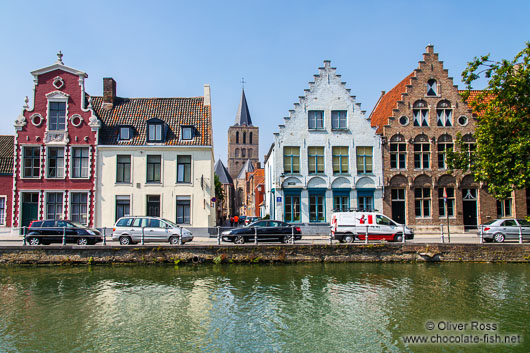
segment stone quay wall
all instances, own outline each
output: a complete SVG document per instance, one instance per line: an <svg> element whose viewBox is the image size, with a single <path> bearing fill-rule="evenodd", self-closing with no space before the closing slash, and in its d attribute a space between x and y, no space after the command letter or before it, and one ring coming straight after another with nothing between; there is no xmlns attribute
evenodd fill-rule
<svg viewBox="0 0 530 353"><path fill-rule="evenodd" d="M530 263L530 244L384 244L350 244L330 245L263 245L217 246L139 246L130 247L94 246L83 247L77 246L31 246L9 246L0 247L0 264L40 264L45 265L58 264L108 264L131 263L145 264L168 263L172 264L187 263L289 263L312 262L497 262Z"/></svg>

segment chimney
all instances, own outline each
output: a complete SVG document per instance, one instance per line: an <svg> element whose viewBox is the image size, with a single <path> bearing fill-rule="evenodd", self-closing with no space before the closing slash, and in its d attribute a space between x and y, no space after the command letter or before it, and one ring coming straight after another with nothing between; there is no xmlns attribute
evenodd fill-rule
<svg viewBox="0 0 530 353"><path fill-rule="evenodd" d="M108 109L112 109L114 104L114 101L116 97L116 82L113 78L109 77L105 78L103 78L103 106Z"/></svg>
<svg viewBox="0 0 530 353"><path fill-rule="evenodd" d="M210 87L210 85L208 84L204 84L204 106L210 106L211 104Z"/></svg>
<svg viewBox="0 0 530 353"><path fill-rule="evenodd" d="M426 48L426 52L429 54L433 54L434 52L434 46L432 44L428 44Z"/></svg>

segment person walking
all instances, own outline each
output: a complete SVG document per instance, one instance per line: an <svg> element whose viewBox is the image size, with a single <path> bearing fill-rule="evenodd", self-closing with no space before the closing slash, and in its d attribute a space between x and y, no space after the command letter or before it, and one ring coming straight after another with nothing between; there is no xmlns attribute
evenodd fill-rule
<svg viewBox="0 0 530 353"><path fill-rule="evenodd" d="M239 222L239 218L236 214L236 216L234 216L234 222L236 227L238 227Z"/></svg>
<svg viewBox="0 0 530 353"><path fill-rule="evenodd" d="M233 227L234 223L234 217L232 216L230 216L230 226Z"/></svg>

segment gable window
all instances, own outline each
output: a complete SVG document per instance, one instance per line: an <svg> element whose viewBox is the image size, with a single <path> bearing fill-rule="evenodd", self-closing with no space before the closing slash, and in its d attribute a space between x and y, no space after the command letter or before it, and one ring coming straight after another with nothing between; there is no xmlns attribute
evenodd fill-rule
<svg viewBox="0 0 530 353"><path fill-rule="evenodd" d="M130 183L131 181L131 156L129 155L117 155L117 169L116 182L119 183Z"/></svg>
<svg viewBox="0 0 530 353"><path fill-rule="evenodd" d="M162 123L148 123L147 128L148 126L148 142L162 142Z"/></svg>
<svg viewBox="0 0 530 353"><path fill-rule="evenodd" d="M309 174L324 174L324 147L308 147L308 170Z"/></svg>
<svg viewBox="0 0 530 353"><path fill-rule="evenodd" d="M130 127L123 127L123 126L119 128L119 140L130 140L132 136Z"/></svg>
<svg viewBox="0 0 530 353"><path fill-rule="evenodd" d="M404 135L394 135L390 140L390 165L391 169L406 169L406 155L407 145L403 136Z"/></svg>
<svg viewBox="0 0 530 353"><path fill-rule="evenodd" d="M415 217L421 218L430 217L430 211L431 199L430 188L415 188Z"/></svg>
<svg viewBox="0 0 530 353"><path fill-rule="evenodd" d="M63 213L63 192L58 192L56 193L46 193L46 219L62 219Z"/></svg>
<svg viewBox="0 0 530 353"><path fill-rule="evenodd" d="M23 177L28 178L36 178L40 176L40 147L23 147L23 164L24 162L23 171Z"/></svg>
<svg viewBox="0 0 530 353"><path fill-rule="evenodd" d="M332 111L331 116L332 114L332 129L346 129L347 127L347 111Z"/></svg>
<svg viewBox="0 0 530 353"><path fill-rule="evenodd" d="M65 130L66 112L66 102L49 102L50 108L49 130L55 130L53 131L61 130Z"/></svg>
<svg viewBox="0 0 530 353"><path fill-rule="evenodd" d="M425 135L421 135L416 138L414 144L414 169L430 169L430 145L428 140Z"/></svg>
<svg viewBox="0 0 530 353"><path fill-rule="evenodd" d="M284 149L284 173L293 174L300 172L300 147L289 147L285 146Z"/></svg>
<svg viewBox="0 0 530 353"><path fill-rule="evenodd" d="M344 174L348 173L348 166L349 155L347 146L334 146L332 149L332 153L333 173L336 174Z"/></svg>
<svg viewBox="0 0 530 353"><path fill-rule="evenodd" d="M451 105L448 101L444 100L444 101L439 102L437 106L437 126L445 127L449 127L453 126L453 122Z"/></svg>
<svg viewBox="0 0 530 353"><path fill-rule="evenodd" d="M147 158L147 183L160 183L161 181L161 156L159 155L148 155Z"/></svg>
<svg viewBox="0 0 530 353"><path fill-rule="evenodd" d="M181 129L182 135L182 140L189 140L193 139L193 127L191 126L182 126Z"/></svg>
<svg viewBox="0 0 530 353"><path fill-rule="evenodd" d="M72 178L88 178L89 151L88 147L76 147L72 149L73 160L72 171Z"/></svg>
<svg viewBox="0 0 530 353"><path fill-rule="evenodd" d="M414 123L412 124L415 126L428 126L429 112L428 107L426 102L422 100L421 100L414 103L413 108Z"/></svg>
<svg viewBox="0 0 530 353"><path fill-rule="evenodd" d="M431 79L427 81L427 96L436 96L438 95L437 82L435 79Z"/></svg>
<svg viewBox="0 0 530 353"><path fill-rule="evenodd" d="M71 220L79 223L84 225L88 225L87 218L87 209L88 194L85 192L77 192L71 194Z"/></svg>
<svg viewBox="0 0 530 353"><path fill-rule="evenodd" d="M191 156L189 155L178 155L177 158L177 183L191 183Z"/></svg>
<svg viewBox="0 0 530 353"><path fill-rule="evenodd" d="M53 147L48 149L48 163L47 178L64 178L64 148L60 147Z"/></svg>
<svg viewBox="0 0 530 353"><path fill-rule="evenodd" d="M358 174L368 174L373 172L373 156L372 152L373 148L371 147L366 147L359 146L357 149L357 170Z"/></svg>
<svg viewBox="0 0 530 353"><path fill-rule="evenodd" d="M447 135L441 135L438 141L438 168L441 169L446 169L447 167L446 161L447 157L447 153L452 150L453 150L453 145L451 136Z"/></svg>
<svg viewBox="0 0 530 353"><path fill-rule="evenodd" d="M311 129L323 129L324 127L323 120L324 112L322 111L309 111L308 114L308 128Z"/></svg>

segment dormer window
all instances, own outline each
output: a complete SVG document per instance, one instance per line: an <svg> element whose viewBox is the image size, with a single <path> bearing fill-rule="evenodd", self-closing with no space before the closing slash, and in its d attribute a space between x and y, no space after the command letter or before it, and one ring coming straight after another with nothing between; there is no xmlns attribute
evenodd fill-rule
<svg viewBox="0 0 530 353"><path fill-rule="evenodd" d="M157 119L155 120L157 121L149 122L148 121L147 130L147 141L150 142L162 142L163 138L163 123Z"/></svg>
<svg viewBox="0 0 530 353"><path fill-rule="evenodd" d="M133 137L132 136L131 128L127 126L121 126L119 129L119 140L129 140Z"/></svg>
<svg viewBox="0 0 530 353"><path fill-rule="evenodd" d="M181 126L181 139L184 140L192 140L193 138L193 126Z"/></svg>
<svg viewBox="0 0 530 353"><path fill-rule="evenodd" d="M427 81L427 96L437 96L438 94L437 85L437 81L433 79L431 79Z"/></svg>
<svg viewBox="0 0 530 353"><path fill-rule="evenodd" d="M58 130L65 130L66 112L66 103L62 102L50 102L50 109L49 126L49 130L57 131Z"/></svg>

